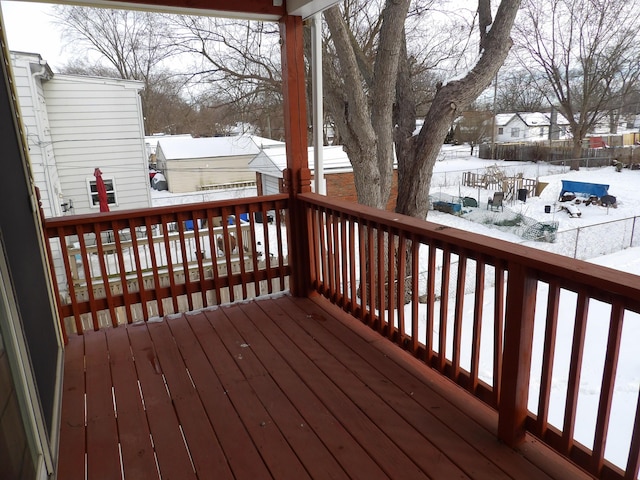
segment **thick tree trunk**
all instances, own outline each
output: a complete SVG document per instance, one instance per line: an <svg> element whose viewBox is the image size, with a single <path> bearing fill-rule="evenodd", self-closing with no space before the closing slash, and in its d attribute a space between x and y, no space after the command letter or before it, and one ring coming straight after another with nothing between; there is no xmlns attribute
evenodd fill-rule
<svg viewBox="0 0 640 480"><path fill-rule="evenodd" d="M483 52L473 69L462 79L450 82L439 89L436 94L419 135L412 142L406 158L399 160L399 167L404 169L399 175L397 212L424 219L428 211L428 197L433 167L448 131L456 115L469 105L489 85L506 58L512 44L510 37L511 28L520 5L520 0L503 0L500 4L495 19L488 32L481 32ZM486 7L487 0L481 0L479 4Z"/></svg>
<svg viewBox="0 0 640 480"><path fill-rule="evenodd" d="M573 142L572 153L572 158L571 162L570 169L576 171L580 169L580 166L582 154L582 139L574 136Z"/></svg>

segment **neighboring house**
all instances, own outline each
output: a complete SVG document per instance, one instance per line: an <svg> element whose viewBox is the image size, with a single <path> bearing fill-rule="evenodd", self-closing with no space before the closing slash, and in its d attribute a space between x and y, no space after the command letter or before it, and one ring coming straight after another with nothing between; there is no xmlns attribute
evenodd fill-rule
<svg viewBox="0 0 640 480"><path fill-rule="evenodd" d="M356 202L357 198L354 181L353 169L349 159L342 146L323 146L323 167L326 186L326 194L334 198ZM282 192L283 182L283 172L287 164L285 147L275 147L262 150L254 159L249 162L249 167L256 172L256 180L258 195L270 195ZM388 211L394 208L397 195L397 170L394 170L392 189L387 207ZM314 178L314 147L308 147L308 160L312 178ZM311 189L315 189L313 180Z"/></svg>
<svg viewBox="0 0 640 480"><path fill-rule="evenodd" d="M497 114L495 117L495 141L498 143L513 143L545 141L550 139L551 115L547 113L535 112L520 112L518 113L511 113ZM560 139L564 137L568 127L568 122L562 115L557 114L557 128L560 130L559 135Z"/></svg>
<svg viewBox="0 0 640 480"><path fill-rule="evenodd" d="M19 102L28 141L30 162L36 186L40 189L45 216L99 212L94 169L100 168L106 185L111 210L149 207L151 203L148 185L148 160L145 148L143 118L139 93L143 86L142 82L105 78L54 74L39 54L12 52L11 56Z"/></svg>
<svg viewBox="0 0 640 480"><path fill-rule="evenodd" d="M163 174L166 179L169 191L173 193L179 193L218 188L228 188L240 186L255 185L255 173L249 169L248 164L263 148L269 148L283 145L282 142L260 137L248 135L237 136L198 138L170 137L161 137L158 142L156 153L157 170Z"/></svg>

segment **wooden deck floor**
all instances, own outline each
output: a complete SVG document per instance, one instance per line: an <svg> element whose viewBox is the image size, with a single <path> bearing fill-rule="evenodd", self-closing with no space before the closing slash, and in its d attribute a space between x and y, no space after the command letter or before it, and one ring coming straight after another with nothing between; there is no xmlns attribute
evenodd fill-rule
<svg viewBox="0 0 640 480"><path fill-rule="evenodd" d="M164 321L110 329L71 338L66 353L58 479L268 479L383 479L571 479L590 478L531 438L516 452L495 440L497 418L494 412L375 333L351 319L323 299L299 299L285 296L169 318Z"/></svg>

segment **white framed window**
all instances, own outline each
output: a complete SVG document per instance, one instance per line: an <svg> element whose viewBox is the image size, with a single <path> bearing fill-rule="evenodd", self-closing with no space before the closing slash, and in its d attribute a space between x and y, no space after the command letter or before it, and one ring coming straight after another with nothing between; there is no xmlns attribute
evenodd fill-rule
<svg viewBox="0 0 640 480"><path fill-rule="evenodd" d="M498 130L498 134L501 135L504 133L504 129L503 127L499 127Z"/></svg>
<svg viewBox="0 0 640 480"><path fill-rule="evenodd" d="M116 187L115 179L111 177L106 177L102 177L106 188L108 203L109 207L110 205L117 206L117 202ZM90 208L99 208L99 199L97 190L97 186L95 177L89 177L87 180L87 188L89 196L90 204Z"/></svg>
<svg viewBox="0 0 640 480"><path fill-rule="evenodd" d="M513 138L517 138L519 137L520 129L521 128L515 127L511 129L511 137Z"/></svg>

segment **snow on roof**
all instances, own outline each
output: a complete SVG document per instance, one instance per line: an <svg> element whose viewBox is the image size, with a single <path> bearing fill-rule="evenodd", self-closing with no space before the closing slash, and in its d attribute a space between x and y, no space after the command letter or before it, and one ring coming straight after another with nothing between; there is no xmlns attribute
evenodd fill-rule
<svg viewBox="0 0 640 480"><path fill-rule="evenodd" d="M495 122L496 126L504 126L509 123L509 121L516 115L513 113L505 113L501 114L496 114L495 118Z"/></svg>
<svg viewBox="0 0 640 480"><path fill-rule="evenodd" d="M546 126L550 125L550 119L547 115L540 112L522 112L517 114L527 126Z"/></svg>
<svg viewBox="0 0 640 480"><path fill-rule="evenodd" d="M246 135L240 136L212 137L201 138L181 137L176 136L168 137L161 137L158 141L158 146L162 151L163 155L166 160L174 160L219 157L256 155L263 149L283 145L285 143L261 137Z"/></svg>
<svg viewBox="0 0 640 480"><path fill-rule="evenodd" d="M248 163L249 168L260 173L278 177L282 177L282 171L287 167L286 154L286 149L283 147L276 147L272 148L264 149ZM348 157L342 146L327 146L323 147L323 165L325 173L342 173L352 171L352 167ZM314 147L308 147L308 155L309 169L314 170Z"/></svg>
<svg viewBox="0 0 640 480"><path fill-rule="evenodd" d="M192 138L191 134L168 135L160 134L151 135L145 136L145 143L152 151L154 154L158 143L160 139L177 138L175 137L188 138Z"/></svg>
<svg viewBox="0 0 640 480"><path fill-rule="evenodd" d="M514 117L520 118L524 124L530 127L548 126L552 123L550 122L551 114L549 113L535 112L519 112L515 113L504 113L496 115L496 126L503 127L509 123ZM568 125L568 122L564 116L558 112L557 115L557 125Z"/></svg>

